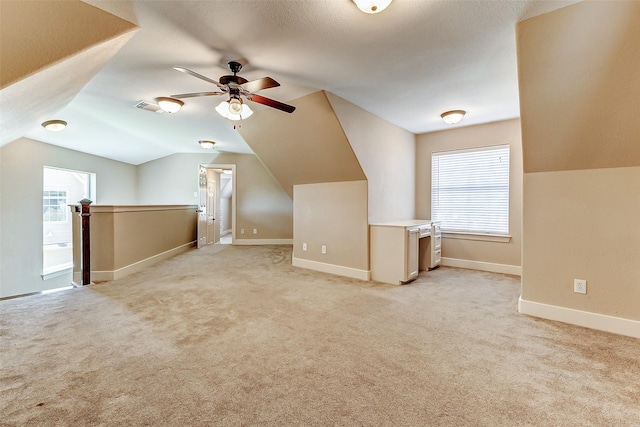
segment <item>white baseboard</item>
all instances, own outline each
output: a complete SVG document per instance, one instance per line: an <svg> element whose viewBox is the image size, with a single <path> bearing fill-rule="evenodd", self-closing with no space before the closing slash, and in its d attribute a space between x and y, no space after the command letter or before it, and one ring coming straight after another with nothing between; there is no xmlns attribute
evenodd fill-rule
<svg viewBox="0 0 640 427"><path fill-rule="evenodd" d="M292 266L328 273L348 277L367 281L371 280L371 271L358 269L337 265L303 259L292 257Z"/></svg>
<svg viewBox="0 0 640 427"><path fill-rule="evenodd" d="M520 276L522 271L521 266L492 263L459 259L442 257L442 265L446 266L462 268L485 271L506 274Z"/></svg>
<svg viewBox="0 0 640 427"><path fill-rule="evenodd" d="M520 298L518 304L518 309L519 313L532 316L561 322L632 337L636 338L640 338L640 321L615 317L596 313L588 312L552 305L524 300Z"/></svg>
<svg viewBox="0 0 640 427"><path fill-rule="evenodd" d="M293 239L238 239L236 238L233 243L235 245L293 245Z"/></svg>
<svg viewBox="0 0 640 427"><path fill-rule="evenodd" d="M116 280L126 276L140 271L156 263L170 258L188 250L194 247L197 241L194 241L180 246L148 258L113 271L91 271L91 282ZM74 280L76 276L74 273Z"/></svg>

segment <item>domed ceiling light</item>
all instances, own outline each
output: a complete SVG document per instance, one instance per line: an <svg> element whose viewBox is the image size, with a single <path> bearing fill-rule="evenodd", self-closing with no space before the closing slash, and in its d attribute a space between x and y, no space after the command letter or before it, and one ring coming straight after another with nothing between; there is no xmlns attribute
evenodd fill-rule
<svg viewBox="0 0 640 427"><path fill-rule="evenodd" d="M451 110L453 111L448 111L441 114L441 118L445 121L445 123L453 125L453 124L457 124L463 117L466 113L464 110Z"/></svg>
<svg viewBox="0 0 640 427"><path fill-rule="evenodd" d="M56 132L65 129L67 125L67 122L62 120L48 120L50 121L46 121L41 124L47 130Z"/></svg>
<svg viewBox="0 0 640 427"><path fill-rule="evenodd" d="M207 149L211 149L215 146L215 142L214 141L206 140L200 140L199 143L201 147Z"/></svg>
<svg viewBox="0 0 640 427"><path fill-rule="evenodd" d="M388 7L392 0L353 0L357 7L362 11L369 14L374 14L378 13L382 11Z"/></svg>
<svg viewBox="0 0 640 427"><path fill-rule="evenodd" d="M158 97L154 99L158 104L162 110L168 113L174 113L180 110L184 103L184 102L178 99L173 98L169 97Z"/></svg>

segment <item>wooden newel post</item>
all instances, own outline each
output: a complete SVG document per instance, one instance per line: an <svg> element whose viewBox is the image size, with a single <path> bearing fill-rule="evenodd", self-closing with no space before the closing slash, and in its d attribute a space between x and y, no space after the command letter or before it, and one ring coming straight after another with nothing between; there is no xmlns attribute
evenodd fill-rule
<svg viewBox="0 0 640 427"><path fill-rule="evenodd" d="M93 201L86 199L77 202L81 204L81 254L81 285L89 285L91 282L90 273L91 269L90 264L90 205Z"/></svg>

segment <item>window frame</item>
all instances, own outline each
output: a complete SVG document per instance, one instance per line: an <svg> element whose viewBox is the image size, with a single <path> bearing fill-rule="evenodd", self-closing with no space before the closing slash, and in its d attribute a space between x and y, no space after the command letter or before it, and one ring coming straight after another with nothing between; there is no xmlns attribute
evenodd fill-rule
<svg viewBox="0 0 640 427"><path fill-rule="evenodd" d="M441 221L443 237L460 239L502 242L507 242L511 240L510 232L511 166L511 146L507 143L457 149L432 151L431 156L431 184L430 205L432 221ZM441 163L436 164L436 158L441 159L458 161L477 162L482 156L474 158L469 154L493 152L501 155L506 154L507 158L506 168L498 166L493 171L497 173L493 177L493 181L489 179L478 186L487 188L494 187L498 190L493 205L500 208L498 217L492 226L490 220L484 221L490 226L485 228L479 228L472 226L467 222L468 227L451 227L442 216L442 209L438 209L436 198L443 194L443 187L439 185L442 179ZM456 178L455 171L455 166L444 171L444 173L452 173L452 184L449 188L444 190L445 195L460 191L473 191L473 186L467 186L462 183L466 180L459 177L467 177L474 172L461 172ZM474 170L478 173L488 168L485 163ZM478 208L477 212L482 213L483 208ZM458 154L457 159L451 159ZM487 196L492 193L489 189ZM489 168L486 172L492 172Z"/></svg>

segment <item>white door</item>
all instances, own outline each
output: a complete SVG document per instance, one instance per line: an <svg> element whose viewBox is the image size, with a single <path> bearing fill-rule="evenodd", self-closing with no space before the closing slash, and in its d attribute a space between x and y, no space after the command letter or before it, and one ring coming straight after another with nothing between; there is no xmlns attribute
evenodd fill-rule
<svg viewBox="0 0 640 427"><path fill-rule="evenodd" d="M206 209L207 197L207 169L201 166L199 174L199 199L198 212L197 235L197 249L207 245L207 213Z"/></svg>

